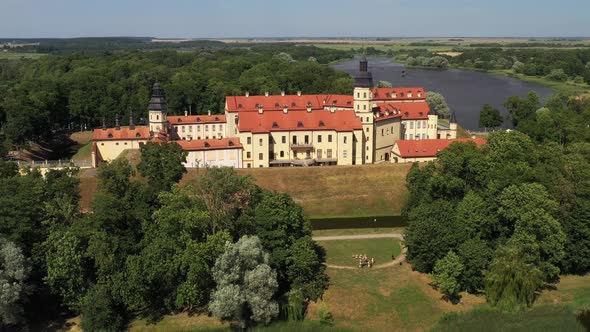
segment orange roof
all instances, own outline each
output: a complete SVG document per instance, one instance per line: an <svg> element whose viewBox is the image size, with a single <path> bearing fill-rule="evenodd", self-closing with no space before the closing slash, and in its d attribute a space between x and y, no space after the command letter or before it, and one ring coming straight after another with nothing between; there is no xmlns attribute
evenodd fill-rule
<svg viewBox="0 0 590 332"><path fill-rule="evenodd" d="M400 103L396 102L386 103L381 103L377 104L377 107L379 114L377 121L381 121L392 118L401 116L403 120L427 120L430 109L429 105L424 101L422 102L414 102Z"/></svg>
<svg viewBox="0 0 590 332"><path fill-rule="evenodd" d="M225 123L226 119L225 115L205 115L183 116L175 116L169 115L167 119L171 125L193 124L208 123Z"/></svg>
<svg viewBox="0 0 590 332"><path fill-rule="evenodd" d="M451 144L455 142L463 143L468 142L474 142L479 148L488 141L482 138L459 138L457 139L438 139L416 140L398 140L396 144L399 150L399 156L403 158L426 157L435 157L437 153L447 148Z"/></svg>
<svg viewBox="0 0 590 332"><path fill-rule="evenodd" d="M396 87L394 88L374 88L372 92L373 92L373 100L419 100L426 99L426 95L424 87ZM407 96L411 93L411 97Z"/></svg>
<svg viewBox="0 0 590 332"><path fill-rule="evenodd" d="M145 126L136 126L133 130L128 127L120 127L120 129L110 128L103 129L101 128L94 130L93 135L93 141L110 140L148 140L150 137L149 127Z"/></svg>
<svg viewBox="0 0 590 332"><path fill-rule="evenodd" d="M223 138L221 139L212 139L194 140L186 141L188 140L174 141L178 144L186 151L199 151L206 150L229 149L235 149L242 148L239 138Z"/></svg>
<svg viewBox="0 0 590 332"><path fill-rule="evenodd" d="M290 110L306 110L309 104L313 110L320 110L326 107L331 106L347 108L353 109L353 97L349 95L321 95L285 95L255 96L226 96L227 112L238 112L257 111L261 106L265 111L280 110L282 111L285 106Z"/></svg>
<svg viewBox="0 0 590 332"><path fill-rule="evenodd" d="M322 130L351 131L363 128L359 118L357 118L353 110L345 110L332 112L328 110L318 110L313 112L301 111L288 111L288 113L278 112L265 112L261 114L252 112L247 112L240 115L238 128L240 132L267 133L273 131L289 131Z"/></svg>

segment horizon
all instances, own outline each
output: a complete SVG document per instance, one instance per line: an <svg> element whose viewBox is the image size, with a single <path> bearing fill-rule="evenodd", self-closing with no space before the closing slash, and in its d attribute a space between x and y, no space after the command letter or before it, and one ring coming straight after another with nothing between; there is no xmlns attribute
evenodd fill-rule
<svg viewBox="0 0 590 332"><path fill-rule="evenodd" d="M105 0L98 2L67 0L46 1L42 0L4 0L0 14L0 31L9 38L74 38L112 36L158 36L155 38L228 39L274 38L294 38L304 36L340 38L359 38L370 36L378 38L440 38L451 38L467 34L474 38L540 38L547 36L562 38L586 35L590 29L585 13L590 12L590 3L582 0L564 0L559 3L544 1L522 0L518 2L503 0L492 2L473 0L449 0L442 3L435 0L425 0L419 3L406 0L367 0L362 3L351 0L325 0L321 1L303 0L291 3L279 3L266 0L252 0L245 4L238 0L211 1L207 0L172 0L165 3L149 0L129 0L125 1Z"/></svg>

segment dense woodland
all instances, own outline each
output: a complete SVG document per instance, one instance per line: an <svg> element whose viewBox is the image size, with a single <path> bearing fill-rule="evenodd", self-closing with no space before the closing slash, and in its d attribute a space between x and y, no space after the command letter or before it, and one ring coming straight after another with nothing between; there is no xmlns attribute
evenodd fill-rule
<svg viewBox="0 0 590 332"><path fill-rule="evenodd" d="M425 167L414 166L408 176L409 200L404 212L410 220L405 239L408 250L408 259L418 271L432 273L435 285L453 301L457 301L459 292L464 290L475 293L484 292L490 304L506 311L517 311L532 305L539 291L558 280L561 274L584 274L590 272L590 119L590 100L566 96L555 96L542 108L536 95L532 93L526 98L511 97L506 103L517 131L491 133L488 138L488 143L479 149L473 144L454 144L440 153L438 161L428 163Z"/></svg>
<svg viewBox="0 0 590 332"><path fill-rule="evenodd" d="M285 46L262 46L251 48L237 48L212 51L180 52L173 51L133 52L121 52L105 54L79 54L47 56L37 60L0 61L0 121L5 139L9 144L20 145L30 141L37 141L60 129L91 129L100 125L104 116L109 126L113 123L116 114L120 114L125 125L130 111L140 117L147 117L146 105L149 98L150 88L154 81L160 81L166 93L171 114L183 114L185 110L195 114L206 114L209 109L214 113L223 112L226 95L241 95L248 91L253 94L278 93L283 90L291 94L300 90L304 93L352 93L352 79L346 73L336 72L324 64L331 61L350 57L349 52L306 47Z"/></svg>
<svg viewBox="0 0 590 332"><path fill-rule="evenodd" d="M34 326L44 319L55 319L61 315L82 314L82 327L87 331L120 331L136 316L158 321L163 315L182 311L207 312L242 327L268 323L277 319L302 319L308 302L317 300L328 285L323 250L311 240L311 224L299 206L289 196L260 189L250 177L238 176L232 168L210 169L194 183L180 187L176 184L186 170L181 163L187 155L176 143L163 145L151 143L142 148L142 160L135 170L126 160L117 160L98 168L98 190L90 212L80 213L77 170L51 171L44 178L35 171L20 176L14 163L0 161L0 262L3 268L0 274L0 285L11 288L10 297L2 297L0 305L0 326L14 330Z"/></svg>

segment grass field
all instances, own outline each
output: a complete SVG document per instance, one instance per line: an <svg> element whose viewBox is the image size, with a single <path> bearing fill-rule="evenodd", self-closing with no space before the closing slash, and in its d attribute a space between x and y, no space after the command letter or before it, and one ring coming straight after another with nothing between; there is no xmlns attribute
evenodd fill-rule
<svg viewBox="0 0 590 332"><path fill-rule="evenodd" d="M2 59L15 60L24 58L25 59L37 59L46 55L47 54L33 53L18 53L4 52L0 52L0 59Z"/></svg>
<svg viewBox="0 0 590 332"><path fill-rule="evenodd" d="M349 266L353 267L358 266L358 260L353 258L352 255L366 255L370 258L375 258L376 264L382 264L386 263L399 255L401 251L399 240L391 238L384 238L380 239L339 240L335 241L319 241L318 243L325 249L327 254L326 261L329 264L344 266Z"/></svg>
<svg viewBox="0 0 590 332"><path fill-rule="evenodd" d="M399 233L403 233L404 228L370 228L366 229L345 229L323 230L313 230L313 237L320 236L333 236L356 235L361 235L382 234Z"/></svg>
<svg viewBox="0 0 590 332"><path fill-rule="evenodd" d="M237 170L240 174L253 176L257 184L266 189L287 193L293 197L296 202L302 205L308 215L313 218L379 216L397 215L401 212L407 192L405 185L405 178L411 164L381 164L375 165L328 167L245 169ZM182 183L193 180L197 175L197 170L189 170Z"/></svg>
<svg viewBox="0 0 590 332"><path fill-rule="evenodd" d="M574 83L570 81L564 82L551 81L543 77L528 76L523 74L519 74L515 73L511 70L493 70L488 72L495 75L512 77L520 79L529 82L540 84L548 87L557 92L584 94L590 93L590 85L586 84L582 84Z"/></svg>

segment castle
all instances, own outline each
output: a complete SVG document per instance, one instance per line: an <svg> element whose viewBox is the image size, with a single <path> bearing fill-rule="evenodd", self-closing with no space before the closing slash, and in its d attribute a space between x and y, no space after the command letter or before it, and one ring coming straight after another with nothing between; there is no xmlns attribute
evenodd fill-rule
<svg viewBox="0 0 590 332"><path fill-rule="evenodd" d="M426 103L426 92L422 87L402 88L375 88L367 60L363 56L355 82L353 95L287 95L283 93L276 95L252 96L247 93L243 96L227 96L224 115L168 115L167 103L159 83L154 84L148 108L149 126L135 126L132 114L127 128L119 126L117 119L115 128L102 127L94 130L92 152L94 164L115 159L126 149L136 149L148 142L177 142L188 154L185 166L189 168L212 166L223 166L239 168L328 165L356 165L393 162L422 161L404 156L405 149L396 143L403 141L424 140L422 147L447 145L457 138L457 125L453 118L449 122L439 121L438 115ZM437 151L424 154L423 158L434 158Z"/></svg>

